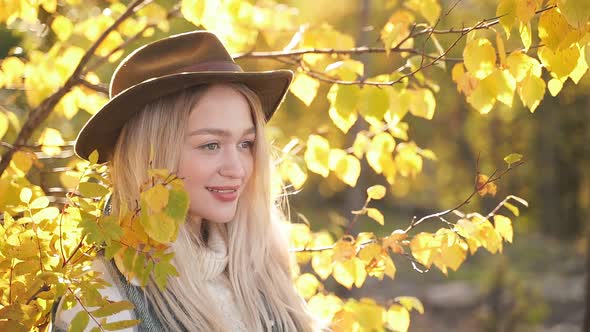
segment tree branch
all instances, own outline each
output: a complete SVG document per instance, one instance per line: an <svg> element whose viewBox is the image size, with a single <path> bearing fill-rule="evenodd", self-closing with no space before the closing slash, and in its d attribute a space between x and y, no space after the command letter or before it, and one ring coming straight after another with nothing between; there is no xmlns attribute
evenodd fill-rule
<svg viewBox="0 0 590 332"><path fill-rule="evenodd" d="M31 111L27 119L13 144L14 146L25 145L33 133L48 116L63 97L77 84L81 83L80 79L82 71L96 50L106 37L137 10L143 5L150 3L153 0L136 0L131 3L123 14L110 26L105 30L86 52L71 75L66 81L63 86L46 99L41 102L41 104ZM8 149L2 156L0 163L0 175L3 173L9 164L15 151L14 149Z"/></svg>

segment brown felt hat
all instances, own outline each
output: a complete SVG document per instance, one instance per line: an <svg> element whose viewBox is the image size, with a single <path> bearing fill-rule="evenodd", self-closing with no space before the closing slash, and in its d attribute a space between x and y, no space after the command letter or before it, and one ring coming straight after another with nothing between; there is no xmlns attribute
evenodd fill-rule
<svg viewBox="0 0 590 332"><path fill-rule="evenodd" d="M245 84L259 96L267 121L271 118L286 94L293 77L293 72L289 70L279 70L256 72L246 72L236 63L214 33L201 30L171 36L151 43L141 47L129 54L119 65L114 72L110 83L109 92L110 100L95 114L87 122L80 131L75 144L75 153L80 157L88 160L90 153L96 148L99 153L99 163L105 162L110 158L121 130L125 123L147 104L163 96L195 85L230 82L237 82Z"/></svg>

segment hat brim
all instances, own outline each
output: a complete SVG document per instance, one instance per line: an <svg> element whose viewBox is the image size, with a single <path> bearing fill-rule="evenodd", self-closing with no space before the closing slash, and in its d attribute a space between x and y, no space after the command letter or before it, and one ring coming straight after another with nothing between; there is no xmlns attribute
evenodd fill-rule
<svg viewBox="0 0 590 332"><path fill-rule="evenodd" d="M80 157L87 160L94 149L98 150L99 156L98 163L104 163L110 158L120 132L126 122L142 109L145 105L159 98L183 89L202 84L229 83L243 83L258 95L267 121L271 118L286 94L294 74L289 70L275 70L260 72L227 72L223 71L215 72L188 72L159 77L142 82L123 91L110 100L95 114L91 117L78 134L75 145L75 153Z"/></svg>

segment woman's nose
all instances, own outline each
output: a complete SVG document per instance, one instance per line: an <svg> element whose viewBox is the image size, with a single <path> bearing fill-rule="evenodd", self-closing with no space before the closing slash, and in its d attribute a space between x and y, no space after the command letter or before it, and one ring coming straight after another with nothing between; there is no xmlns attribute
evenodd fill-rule
<svg viewBox="0 0 590 332"><path fill-rule="evenodd" d="M224 176L236 178L241 178L245 176L245 171L244 162L240 156L240 152L232 149L228 149L224 155L222 163L220 170L220 175Z"/></svg>

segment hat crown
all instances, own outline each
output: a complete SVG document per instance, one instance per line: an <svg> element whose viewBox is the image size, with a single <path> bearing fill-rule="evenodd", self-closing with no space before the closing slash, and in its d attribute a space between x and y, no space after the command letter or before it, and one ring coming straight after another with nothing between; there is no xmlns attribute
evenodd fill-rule
<svg viewBox="0 0 590 332"><path fill-rule="evenodd" d="M156 78L191 71L233 71L242 72L240 66L236 64L231 56L216 35L207 31L200 31L180 34L156 41L139 48L127 56L119 65L113 75L110 85L109 94L111 99L123 91L135 85Z"/></svg>

